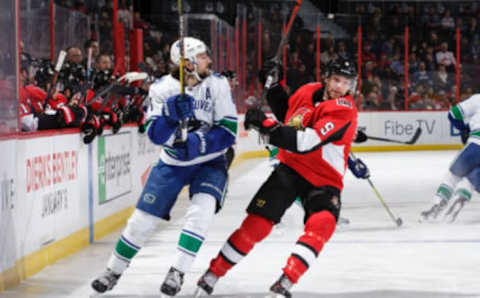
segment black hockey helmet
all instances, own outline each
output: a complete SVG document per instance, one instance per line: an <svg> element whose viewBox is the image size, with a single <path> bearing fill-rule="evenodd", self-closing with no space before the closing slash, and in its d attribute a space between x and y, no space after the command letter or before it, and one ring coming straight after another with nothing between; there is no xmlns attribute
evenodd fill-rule
<svg viewBox="0 0 480 298"><path fill-rule="evenodd" d="M340 58L333 60L328 64L327 74L327 78L334 74L341 75L350 78L356 78L357 76L357 71L354 63L353 62L346 59Z"/></svg>

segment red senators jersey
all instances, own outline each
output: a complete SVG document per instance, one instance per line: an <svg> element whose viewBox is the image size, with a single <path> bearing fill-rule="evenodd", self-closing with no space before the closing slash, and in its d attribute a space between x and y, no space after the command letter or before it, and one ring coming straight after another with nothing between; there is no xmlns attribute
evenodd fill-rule
<svg viewBox="0 0 480 298"><path fill-rule="evenodd" d="M279 149L278 159L285 164L293 169L315 186L334 186L341 191L343 187L343 178L346 168L351 145L355 135L357 124L357 110L351 95L319 102L315 105L312 99L313 94L323 86L319 83L312 83L303 86L289 98L288 108L285 119L285 125L290 126L294 125L297 129L294 150Z"/></svg>

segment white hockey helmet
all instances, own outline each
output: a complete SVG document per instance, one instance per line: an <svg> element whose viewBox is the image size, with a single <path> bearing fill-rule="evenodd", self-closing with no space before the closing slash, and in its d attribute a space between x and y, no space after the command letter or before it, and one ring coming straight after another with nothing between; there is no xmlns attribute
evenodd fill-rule
<svg viewBox="0 0 480 298"><path fill-rule="evenodd" d="M208 49L204 42L198 39L191 37L184 37L184 58L190 60L195 66L197 63L196 55L202 53L207 53ZM172 62L176 65L180 65L181 53L180 48L180 44L179 39L172 44L170 51L170 58Z"/></svg>

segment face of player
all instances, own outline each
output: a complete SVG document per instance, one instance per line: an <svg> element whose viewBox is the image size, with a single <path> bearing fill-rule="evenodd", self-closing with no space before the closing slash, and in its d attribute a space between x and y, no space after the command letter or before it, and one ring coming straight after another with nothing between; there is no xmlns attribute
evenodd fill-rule
<svg viewBox="0 0 480 298"><path fill-rule="evenodd" d="M337 98L344 96L345 96L352 86L353 80L350 78L340 75L332 74L326 81L326 88L328 99L332 99Z"/></svg>
<svg viewBox="0 0 480 298"><path fill-rule="evenodd" d="M208 76L210 73L211 69L212 61L208 54L206 53L199 53L201 54L197 54L197 72L199 75L199 76L203 78Z"/></svg>

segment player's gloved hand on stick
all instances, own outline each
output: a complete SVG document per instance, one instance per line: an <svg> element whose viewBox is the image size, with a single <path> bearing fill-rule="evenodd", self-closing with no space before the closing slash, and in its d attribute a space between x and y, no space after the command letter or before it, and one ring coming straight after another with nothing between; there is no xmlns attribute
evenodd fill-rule
<svg viewBox="0 0 480 298"><path fill-rule="evenodd" d="M269 134L278 127L281 125L275 120L271 118L267 117L263 111L257 108L253 108L248 110L245 116L244 126L246 130L251 129L251 128L256 130L263 134Z"/></svg>
<svg viewBox="0 0 480 298"><path fill-rule="evenodd" d="M354 141L356 143L362 143L366 141L367 141L368 137L362 130L357 130L356 135Z"/></svg>
<svg viewBox="0 0 480 298"><path fill-rule="evenodd" d="M178 122L190 118L194 116L193 112L193 108L194 98L188 94L184 94L183 97L180 94L169 97L167 100L164 110L164 114L169 120L173 122Z"/></svg>
<svg viewBox="0 0 480 298"><path fill-rule="evenodd" d="M263 64L261 69L258 74L260 82L261 82L264 86L267 79L268 75L272 75L272 79L271 86L272 86L278 83L283 77L283 69L282 65L278 63L273 60L268 60Z"/></svg>
<svg viewBox="0 0 480 298"><path fill-rule="evenodd" d="M356 178L367 179L370 177L370 173L368 168L364 162L360 159L358 158L354 159L349 157L348 162L348 166L351 171Z"/></svg>
<svg viewBox="0 0 480 298"><path fill-rule="evenodd" d="M174 146L176 150L175 151L178 159L185 161L188 161L205 154L207 150L207 146L206 139L204 134L200 132L192 132L188 133L186 141L182 143L178 143Z"/></svg>

